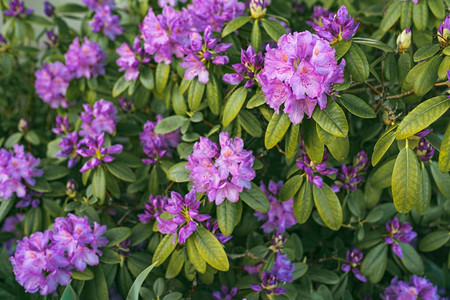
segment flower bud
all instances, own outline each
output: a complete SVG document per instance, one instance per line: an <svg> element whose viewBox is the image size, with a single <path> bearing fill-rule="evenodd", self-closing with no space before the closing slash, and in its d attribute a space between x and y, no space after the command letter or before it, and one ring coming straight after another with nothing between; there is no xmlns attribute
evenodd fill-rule
<svg viewBox="0 0 450 300"><path fill-rule="evenodd" d="M257 19L259 19L265 16L266 10L266 8L269 3L266 2L268 1L262 0L251 0L249 6L250 11L252 18Z"/></svg>
<svg viewBox="0 0 450 300"><path fill-rule="evenodd" d="M405 52L410 45L411 43L411 32L410 28L406 28L408 29L403 30L403 32L399 35L397 39L397 43L398 51L401 52Z"/></svg>
<svg viewBox="0 0 450 300"><path fill-rule="evenodd" d="M53 15L55 8L56 7L52 5L52 4L47 1L45 1L44 4L44 12L46 16L51 17Z"/></svg>
<svg viewBox="0 0 450 300"><path fill-rule="evenodd" d="M29 125L25 118L21 118L19 121L18 125L18 129L20 132L24 132L28 130L29 129Z"/></svg>
<svg viewBox="0 0 450 300"><path fill-rule="evenodd" d="M66 195L71 198L75 198L77 190L77 186L75 180L72 178L67 182L66 187Z"/></svg>
<svg viewBox="0 0 450 300"><path fill-rule="evenodd" d="M445 19L442 25L440 26L437 34L439 43L442 45L447 46L450 44L450 15L448 15Z"/></svg>
<svg viewBox="0 0 450 300"><path fill-rule="evenodd" d="M129 113L133 108L133 100L130 99L130 100L123 98L119 98L119 107L124 114Z"/></svg>

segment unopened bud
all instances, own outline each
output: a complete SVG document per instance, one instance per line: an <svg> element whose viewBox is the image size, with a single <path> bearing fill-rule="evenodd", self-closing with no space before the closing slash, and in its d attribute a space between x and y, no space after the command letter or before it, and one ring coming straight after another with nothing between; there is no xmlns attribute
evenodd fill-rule
<svg viewBox="0 0 450 300"><path fill-rule="evenodd" d="M72 178L67 182L66 187L66 195L71 198L75 198L77 190L77 185L74 179Z"/></svg>
<svg viewBox="0 0 450 300"><path fill-rule="evenodd" d="M411 43L411 32L410 28L406 28L408 29L403 30L403 32L399 35L397 39L397 43L398 51L401 52L405 52L410 45Z"/></svg>
<svg viewBox="0 0 450 300"><path fill-rule="evenodd" d="M119 108L120 108L122 112L126 113L130 112L133 108L133 102L130 98L130 100L123 98L119 98Z"/></svg>
<svg viewBox="0 0 450 300"><path fill-rule="evenodd" d="M24 132L28 130L29 129L29 125L25 118L21 118L19 121L18 125L18 129L20 132Z"/></svg>
<svg viewBox="0 0 450 300"><path fill-rule="evenodd" d="M259 19L265 16L266 10L267 5L269 4L268 1L262 0L251 0L249 6L250 11L252 18L257 19Z"/></svg>

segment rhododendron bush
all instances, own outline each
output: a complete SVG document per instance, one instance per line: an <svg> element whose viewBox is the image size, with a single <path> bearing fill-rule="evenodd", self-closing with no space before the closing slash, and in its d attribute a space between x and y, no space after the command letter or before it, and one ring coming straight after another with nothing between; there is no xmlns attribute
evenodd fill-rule
<svg viewBox="0 0 450 300"><path fill-rule="evenodd" d="M70 2L0 0L1 17L0 44L0 295L6 299L378 299L448 299L450 292L450 91L450 0L368 0L364 1L264 0L74 0Z"/></svg>

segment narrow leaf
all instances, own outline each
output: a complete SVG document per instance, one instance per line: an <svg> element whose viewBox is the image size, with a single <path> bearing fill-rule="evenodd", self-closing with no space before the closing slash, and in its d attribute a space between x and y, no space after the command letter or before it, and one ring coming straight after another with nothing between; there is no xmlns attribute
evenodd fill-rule
<svg viewBox="0 0 450 300"><path fill-rule="evenodd" d="M368 38L353 37L352 40L353 42L367 46L379 49L384 51L385 52L394 52L395 49L394 49L390 46L384 43L377 40L372 39Z"/></svg>
<svg viewBox="0 0 450 300"><path fill-rule="evenodd" d="M288 129L291 123L289 118L287 114L281 113L279 114L273 113L272 117L267 127L265 135L265 148L269 149L273 148L283 137Z"/></svg>
<svg viewBox="0 0 450 300"><path fill-rule="evenodd" d="M223 29L222 34L222 38L237 30L243 26L250 21L251 17L249 16L240 16L242 17L238 17L229 22Z"/></svg>
<svg viewBox="0 0 450 300"><path fill-rule="evenodd" d="M295 175L285 182L280 191L279 196L279 200L284 202L289 200L295 196L302 185L304 178L304 176L299 175Z"/></svg>
<svg viewBox="0 0 450 300"><path fill-rule="evenodd" d="M163 94L169 79L170 71L170 65L167 65L163 62L159 62L156 68L155 77L155 91L159 94Z"/></svg>
<svg viewBox="0 0 450 300"><path fill-rule="evenodd" d="M140 273L139 275L133 283L128 293L126 300L139 300L139 294L141 287L145 280L156 265L157 262L155 262Z"/></svg>
<svg viewBox="0 0 450 300"><path fill-rule="evenodd" d="M424 272L424 264L421 257L416 251L413 246L407 243L400 243L400 245L402 249L402 256L400 259L402 262L404 266L410 273L418 275L422 275Z"/></svg>
<svg viewBox="0 0 450 300"><path fill-rule="evenodd" d="M125 75L122 75L116 82L113 87L112 94L113 97L117 97L127 89L133 82L134 81L128 81L125 79Z"/></svg>
<svg viewBox="0 0 450 300"><path fill-rule="evenodd" d="M376 143L374 147L374 151L372 155L372 166L376 166L381 159L390 147L395 139L395 135L394 131L395 127L391 127L382 135Z"/></svg>
<svg viewBox="0 0 450 300"><path fill-rule="evenodd" d="M431 252L436 250L440 248L446 244L450 238L450 233L446 230L438 230L430 233L420 239L419 244L419 250L423 252Z"/></svg>
<svg viewBox="0 0 450 300"><path fill-rule="evenodd" d="M341 205L336 195L328 185L324 183L322 189L313 184L313 193L315 205L322 219L327 226L331 229L336 231L341 227L343 218Z"/></svg>
<svg viewBox="0 0 450 300"><path fill-rule="evenodd" d="M443 173L446 173L450 171L450 124L448 124L448 125L443 138L440 149L438 161L438 166L439 170Z"/></svg>
<svg viewBox="0 0 450 300"><path fill-rule="evenodd" d="M286 34L286 29L278 22L274 20L264 19L262 19L262 24L264 29L269 36L276 42L277 42L280 37L285 34Z"/></svg>
<svg viewBox="0 0 450 300"><path fill-rule="evenodd" d="M265 213L269 211L270 205L269 201L266 196L257 185L252 182L251 183L251 189L249 190L245 189L240 193L239 197L248 205L255 210L261 212Z"/></svg>
<svg viewBox="0 0 450 300"><path fill-rule="evenodd" d="M169 179L175 182L185 182L189 181L189 171L185 166L187 162L185 160L174 165L168 170L167 175Z"/></svg>
<svg viewBox="0 0 450 300"><path fill-rule="evenodd" d="M421 179L420 192L416 201L415 206L419 214L423 215L427 212L431 199L431 194L432 192L431 187L431 183L430 178L426 169L424 165L422 163L421 172Z"/></svg>
<svg viewBox="0 0 450 300"><path fill-rule="evenodd" d="M134 173L129 166L125 163L118 161L114 161L106 164L107 169L116 177L124 181L129 182L133 182L137 179Z"/></svg>
<svg viewBox="0 0 450 300"><path fill-rule="evenodd" d="M350 94L342 94L338 99L340 100L338 100L347 110L353 114L362 118L374 118L377 116L376 115L373 110L365 101L360 98Z"/></svg>
<svg viewBox="0 0 450 300"><path fill-rule="evenodd" d="M347 136L348 132L348 125L347 120L345 114L339 106L335 101L328 101L327 107L323 111L317 106L313 113L312 117L317 123L321 127L326 131L334 135L339 137L343 137Z"/></svg>
<svg viewBox="0 0 450 300"><path fill-rule="evenodd" d="M227 198L221 205L217 206L217 219L220 230L225 236L230 236L232 233L234 229L236 222L238 210L237 209L237 205L238 204L230 202Z"/></svg>
<svg viewBox="0 0 450 300"><path fill-rule="evenodd" d="M193 265L198 272L201 273L205 273L206 269L206 262L200 255L194 240L195 238L192 236L186 240L186 247L189 259L189 260Z"/></svg>
<svg viewBox="0 0 450 300"><path fill-rule="evenodd" d="M322 162L324 153L324 145L318 136L316 129L316 124L313 120L305 119L302 123L301 129L302 131L303 143L305 147L306 151L308 155L315 164L319 164Z"/></svg>
<svg viewBox="0 0 450 300"><path fill-rule="evenodd" d="M152 261L154 266L157 267L161 265L168 257L173 251L175 248L177 244L177 239L175 243L173 243L174 236L172 234L168 234L164 236L164 237L160 242L158 246L155 251Z"/></svg>
<svg viewBox="0 0 450 300"><path fill-rule="evenodd" d="M323 129L319 126L316 126L317 133L319 138L327 147L333 157L340 162L345 160L347 158L349 150L349 140L348 136L344 137L338 137L329 133Z"/></svg>
<svg viewBox="0 0 450 300"><path fill-rule="evenodd" d="M237 89L236 89L227 101L223 110L223 117L222 122L223 126L226 126L230 124L236 117L240 111L246 99L247 95L247 90L245 87L241 87Z"/></svg>
<svg viewBox="0 0 450 300"><path fill-rule="evenodd" d="M220 271L228 271L229 267L228 259L222 245L216 238L213 234L201 226L199 226L194 233L195 241L199 253L206 262L214 268Z"/></svg>
<svg viewBox="0 0 450 300"><path fill-rule="evenodd" d="M165 118L158 123L155 127L154 131L158 134L163 134L168 133L174 131L182 126L184 121L186 117L178 115L174 115Z"/></svg>
<svg viewBox="0 0 450 300"><path fill-rule="evenodd" d="M313 206L313 195L311 187L312 183L308 182L309 181L304 181L298 193L295 195L294 200L293 211L297 221L301 224L305 223L309 218L311 214Z"/></svg>

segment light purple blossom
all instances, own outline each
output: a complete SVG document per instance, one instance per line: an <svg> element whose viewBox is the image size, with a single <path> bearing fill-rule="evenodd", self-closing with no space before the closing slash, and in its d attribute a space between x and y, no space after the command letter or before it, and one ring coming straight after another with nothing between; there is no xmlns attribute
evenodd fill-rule
<svg viewBox="0 0 450 300"><path fill-rule="evenodd" d="M411 1L415 4L417 4L419 0L413 0ZM402 1L410 1L408 0L399 0Z"/></svg>
<svg viewBox="0 0 450 300"><path fill-rule="evenodd" d="M401 223L400 224L396 216L393 220L388 220L386 224L387 234L385 237L385 242L388 244L392 244L392 249L395 255L401 258L403 256L402 249L399 243L409 243L417 236L416 232L412 231L412 226L407 222Z"/></svg>
<svg viewBox="0 0 450 300"><path fill-rule="evenodd" d="M255 85L256 81L256 75L260 72L263 67L263 62L264 62L261 51L257 54L250 44L247 50L241 49L241 63L232 65L236 73L232 74L224 74L223 79L226 82L232 85L237 85L242 81L246 79L247 80L244 86L245 88L249 88Z"/></svg>
<svg viewBox="0 0 450 300"><path fill-rule="evenodd" d="M384 293L380 295L381 299L386 300L402 299L407 300L423 299L424 300L436 300L443 299L438 295L437 290L437 286L434 286L430 281L425 278L419 277L417 275L413 275L410 279L409 284L398 280L397 276L391 280L391 285L385 289Z"/></svg>
<svg viewBox="0 0 450 300"><path fill-rule="evenodd" d="M69 70L73 73L73 77L79 78L84 77L88 79L92 77L96 77L99 75L104 75L106 62L105 63L106 56L106 52L102 51L102 50L99 44L95 42L91 42L85 37L83 42L80 47L79 39L77 36L73 41L65 55L66 65Z"/></svg>
<svg viewBox="0 0 450 300"><path fill-rule="evenodd" d="M36 79L35 84L36 91L43 101L49 104L51 108L57 108L60 106L64 108L68 108L68 104L65 97L67 88L71 79L71 74L69 70L65 65L60 62L56 62L51 64L44 64L41 69L35 72Z"/></svg>
<svg viewBox="0 0 450 300"><path fill-rule="evenodd" d="M299 157L297 161L297 166L307 174L308 181L312 183L321 189L323 186L323 181L322 177L318 175L314 175L316 171L321 175L328 175L336 173L338 169L326 166L326 161L328 160L329 156L328 152L325 150L323 157L322 162L318 164L316 164L311 160L307 154L303 144L300 144Z"/></svg>
<svg viewBox="0 0 450 300"><path fill-rule="evenodd" d="M125 79L128 81L133 80L137 80L139 73L138 67L143 63L146 63L150 61L150 57L144 51L141 47L140 44L141 39L138 37L136 37L133 44L133 50L128 44L124 43L115 51L121 56L116 62L119 67L120 67L119 72L126 71L125 75Z"/></svg>
<svg viewBox="0 0 450 300"><path fill-rule="evenodd" d="M354 158L353 165L346 165L342 164L340 169L337 173L335 184L331 186L331 187L335 193L340 192L342 187L349 191L354 191L357 189L357 185L363 180L365 172L368 168L369 162L367 155L364 151L360 151Z"/></svg>
<svg viewBox="0 0 450 300"><path fill-rule="evenodd" d="M337 12L336 14L330 13L328 17L323 16L322 21L323 25L310 24L316 32L318 36L332 43L336 42L343 39L346 40L350 40L356 32L359 25L358 21L355 25L355 20L349 16L348 12L344 4Z"/></svg>
<svg viewBox="0 0 450 300"><path fill-rule="evenodd" d="M40 203L40 199L38 198L42 197L43 194L42 193L38 193L32 190L31 190L27 187L26 191L26 195L22 197L19 197L20 201L17 203L15 207L18 208L27 207L31 205L34 209L34 207L38 207Z"/></svg>
<svg viewBox="0 0 450 300"><path fill-rule="evenodd" d="M157 227L162 234L174 234L173 243L174 245L176 243L178 233L178 242L183 244L190 235L197 229L198 223L196 222L202 222L210 218L210 216L205 214L199 214L198 209L201 202L196 200L196 194L194 190L191 190L184 198L179 194L175 192L171 192L171 197L167 200L167 204L165 205L164 210L172 215L173 219L169 220L161 219L159 215L157 218L158 223Z"/></svg>
<svg viewBox="0 0 450 300"><path fill-rule="evenodd" d="M261 181L260 188L265 194L268 198L270 203L270 208L267 213L255 212L254 215L258 217L258 221L266 221L261 227L265 233L269 233L273 231L281 233L284 233L286 229L296 224L297 221L293 213L293 197L287 201L283 202L279 202L277 198L281 189L283 185L283 181L276 183L270 179L267 190L265 185Z"/></svg>
<svg viewBox="0 0 450 300"><path fill-rule="evenodd" d="M28 185L33 186L35 185L35 177L39 177L43 175L43 171L35 168L40 164L40 158L35 158L29 153L24 153L24 146L15 144L13 147L14 151L10 150L0 149L0 198L7 200L13 195L14 191L18 197L25 197L26 193L26 187L22 180L23 179Z"/></svg>
<svg viewBox="0 0 450 300"><path fill-rule="evenodd" d="M56 120L56 128L52 128L52 132L56 134L64 134L68 132L69 132L70 126L70 124L68 120L68 118L66 115L64 118L59 115L57 115Z"/></svg>
<svg viewBox="0 0 450 300"><path fill-rule="evenodd" d="M293 280L293 273L295 266L287 257L286 254L281 254L280 252L276 253L276 257L274 265L272 271L275 275L277 279L277 281L282 282L292 282Z"/></svg>
<svg viewBox="0 0 450 300"><path fill-rule="evenodd" d="M356 278L362 282L366 282L367 281L366 277L361 274L359 268L362 262L363 257L363 253L358 249L355 248L355 249L347 251L346 258L347 263L341 266L341 270L344 272L348 272L351 270Z"/></svg>
<svg viewBox="0 0 450 300"><path fill-rule="evenodd" d="M313 11L312 17L312 21L306 21L305 23L309 25L310 26L314 26L316 25L323 26L322 17L326 17L330 15L330 11L320 6L314 6Z"/></svg>
<svg viewBox="0 0 450 300"><path fill-rule="evenodd" d="M238 292L239 291L237 287L234 287L230 289L225 285L222 285L221 289L220 291L216 291L212 293L213 298L217 300L232 300L232 298L236 296Z"/></svg>
<svg viewBox="0 0 450 300"><path fill-rule="evenodd" d="M15 0L11 0L9 3L9 10L4 11L3 13L5 16L14 17L20 17L28 15L32 13L33 13L34 10L30 9L26 9L24 6L24 1Z"/></svg>
<svg viewBox="0 0 450 300"><path fill-rule="evenodd" d="M49 1L45 1L44 4L44 12L46 16L51 17L52 17L53 14L55 9L55 5L54 7Z"/></svg>
<svg viewBox="0 0 450 300"><path fill-rule="evenodd" d="M98 135L102 132L108 132L109 134L113 134L115 130L117 118L117 110L113 103L102 99L98 100L92 108L88 103L83 105L84 110L81 114L80 118L82 121L81 127L80 136L89 136L94 137Z"/></svg>
<svg viewBox="0 0 450 300"><path fill-rule="evenodd" d="M210 202L215 201L216 205L221 205L226 198L232 202L237 202L239 198L239 194L244 188L251 189L250 182L256 175L252 167L254 161L254 157L251 151L242 149L244 145L242 139L238 137L231 139L226 131L219 134L220 152L217 144L202 136L199 142L196 142L193 148L193 153L187 157L188 161L186 167L190 171L190 179L194 184L194 189L200 193L207 193Z"/></svg>
<svg viewBox="0 0 450 300"><path fill-rule="evenodd" d="M120 20L119 16L111 14L111 9L109 6L105 6L102 8L96 10L93 21L88 24L92 27L92 31L97 33L102 32L112 40L115 40L116 35L122 35L123 29L120 25Z"/></svg>
<svg viewBox="0 0 450 300"><path fill-rule="evenodd" d="M284 104L284 112L289 114L290 121L295 124L299 124L306 113L310 119L317 103L322 111L327 106L327 94L332 93L332 83L343 83L343 72L345 64L344 60L338 65L334 57L335 51L328 42L314 34L305 31L300 33L287 34L280 37L277 48L271 48L267 45L264 61L264 70L256 76L265 95L267 104L279 114L280 106Z"/></svg>
<svg viewBox="0 0 450 300"><path fill-rule="evenodd" d="M167 197L158 195L155 196L151 194L149 197L149 199L145 204L144 214L139 214L137 215L141 223L147 224L148 223L157 218L162 212L164 207L167 202Z"/></svg>
<svg viewBox="0 0 450 300"><path fill-rule="evenodd" d="M115 0L82 0L83 3L87 5L90 10L94 11L98 9L102 9L103 7L108 6L112 9L116 8L115 7Z"/></svg>
<svg viewBox="0 0 450 300"><path fill-rule="evenodd" d="M56 156L61 157L65 157L69 158L68 163L68 168L71 168L75 166L78 161L78 157L77 150L79 145L78 140L78 135L77 131L72 133L68 132L67 133L66 137L61 137L61 142L57 145L62 148L56 155Z"/></svg>

